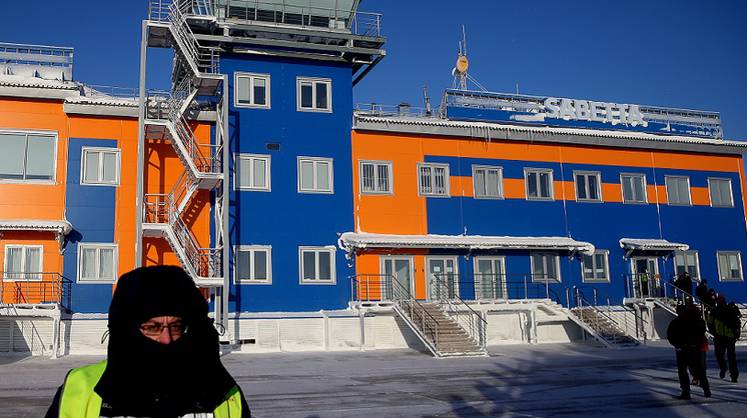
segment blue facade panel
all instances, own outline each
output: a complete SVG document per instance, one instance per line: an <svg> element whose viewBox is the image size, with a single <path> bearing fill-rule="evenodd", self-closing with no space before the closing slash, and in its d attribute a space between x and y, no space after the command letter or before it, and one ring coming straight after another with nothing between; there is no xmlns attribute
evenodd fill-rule
<svg viewBox="0 0 747 418"><path fill-rule="evenodd" d="M619 244L620 238L660 239L688 244L690 249L698 252L701 277L707 279L710 286L734 299L747 300L747 289L743 282L719 282L716 251L738 251L747 255L747 237L740 179L737 173L590 165L430 156L426 156L426 162L449 163L450 176L472 176L472 165L502 166L504 179L524 179L524 168L552 168L555 181L573 182L573 171L600 171L602 183L620 183L620 173L645 173L647 184L663 186L667 175L689 176L691 187L708 188L708 177L732 179L734 207L722 208L701 205L681 206L662 204L628 204L616 202L591 203L574 201L572 195L562 200L561 191L556 187L554 201L531 201L524 199L476 199L471 197L427 198L428 234L515 236L565 236L592 243L597 249L609 251L610 283L583 283L580 256L561 252L560 266L562 283L550 286L556 297L565 300L565 287L588 289L586 297L591 298L591 289L597 289L601 298L609 296L613 303L620 303L628 293L626 275L631 274L631 262ZM512 298L524 293L520 284L531 271L529 253L513 251L475 251L459 256L460 277L472 277L474 257L481 255L504 256L508 281L515 284L508 289ZM668 281L675 273L672 256L656 259L662 280ZM472 282L460 289L463 298L475 297ZM648 196L649 202L656 201L655 196Z"/></svg>
<svg viewBox="0 0 747 418"><path fill-rule="evenodd" d="M232 280L229 309L241 312L313 311L346 307L350 296L349 276L353 274L341 250L336 250L336 285L299 284L299 246L336 246L339 233L353 230L353 213L351 147L350 135L352 123L352 73L349 65L255 56L221 56L221 67L229 77L230 103L229 132L231 152L269 155L271 159L271 191L235 191L231 178L229 229L231 245L268 245L272 247L272 285L237 284ZM333 160L334 194L298 193L298 156L329 158ZM246 72L270 76L270 109L238 108L234 106L234 72ZM331 80L332 112L306 112L297 110L297 77L325 78ZM232 250L231 259L231 276L235 272L234 254ZM279 145L279 149L269 150L269 143ZM234 161L230 161L231 173L235 172Z"/></svg>
<svg viewBox="0 0 747 418"><path fill-rule="evenodd" d="M71 290L71 309L77 313L107 313L112 292L112 284L82 284L77 282L78 272L78 244L83 243L114 243L116 216L116 186L94 186L81 184L82 147L117 148L117 141L106 139L88 139L70 138L68 142L68 155L66 193L66 217L75 228L68 237L63 266L63 275L73 282Z"/></svg>

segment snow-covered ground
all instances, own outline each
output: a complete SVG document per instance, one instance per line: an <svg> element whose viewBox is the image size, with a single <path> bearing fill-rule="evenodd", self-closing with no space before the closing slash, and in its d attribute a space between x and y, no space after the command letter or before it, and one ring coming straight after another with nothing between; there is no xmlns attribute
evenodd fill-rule
<svg viewBox="0 0 747 418"><path fill-rule="evenodd" d="M719 379L712 350L708 353L712 398L703 398L700 388L693 388L693 401L681 401L673 398L679 393L673 350L663 342L648 347L622 350L595 348L580 344L524 345L494 347L489 358L438 359L410 350L333 353L231 354L224 356L224 362L244 390L254 415L258 417L380 417L563 416L646 417L744 416L747 399L747 371L743 375L743 382L735 384ZM69 368L99 360L95 357L68 356L57 360L0 356L0 417L41 417L55 390ZM738 347L738 358L743 368L747 370L747 347Z"/></svg>

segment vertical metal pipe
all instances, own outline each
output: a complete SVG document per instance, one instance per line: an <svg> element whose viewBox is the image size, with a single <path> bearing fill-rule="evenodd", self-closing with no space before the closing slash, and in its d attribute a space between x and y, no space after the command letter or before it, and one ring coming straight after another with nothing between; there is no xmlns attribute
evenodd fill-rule
<svg viewBox="0 0 747 418"><path fill-rule="evenodd" d="M136 215L135 230L135 263L134 267L138 267L142 266L142 219L144 208L143 200L144 196L144 173L145 139L146 97L146 76L147 68L146 64L148 37L148 26L147 21L143 21L141 31L140 66L139 93L139 120L137 154L136 187L136 204L135 211Z"/></svg>

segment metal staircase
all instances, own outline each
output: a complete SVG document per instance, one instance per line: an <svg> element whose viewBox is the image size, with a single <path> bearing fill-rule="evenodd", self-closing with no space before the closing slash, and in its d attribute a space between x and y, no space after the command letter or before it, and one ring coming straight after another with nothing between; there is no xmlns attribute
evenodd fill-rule
<svg viewBox="0 0 747 418"><path fill-rule="evenodd" d="M145 138L152 140L168 140L185 169L168 194L145 194L142 223L143 236L164 237L182 265L199 287L219 288L222 296L226 290L226 276L224 271L226 238L224 225L225 195L227 188L225 171L226 118L227 112L226 76L219 73L219 50L201 46L190 27L190 18L209 16L211 8L205 1L151 0L148 25L168 31L170 45L175 51L172 72L172 87L170 92L148 92L143 117ZM201 246L184 217L190 202L198 190L208 190L214 198L212 202L214 239L209 246ZM202 110L214 111L216 117L212 142L199 141L194 132L194 117ZM224 317L215 319L223 322Z"/></svg>
<svg viewBox="0 0 747 418"><path fill-rule="evenodd" d="M575 298L576 306L570 309L568 317L586 332L604 346L610 348L634 347L642 344L639 340L631 336L623 329L619 326L612 316L599 307L589 303L580 290L575 288Z"/></svg>
<svg viewBox="0 0 747 418"><path fill-rule="evenodd" d="M462 357L487 356L487 351L485 347L485 338L479 341L472 338L469 332L458 321L451 317L440 307L438 303L418 301L396 278L388 276L384 285L389 291L394 303L392 309L415 334L432 354L437 358L450 357Z"/></svg>

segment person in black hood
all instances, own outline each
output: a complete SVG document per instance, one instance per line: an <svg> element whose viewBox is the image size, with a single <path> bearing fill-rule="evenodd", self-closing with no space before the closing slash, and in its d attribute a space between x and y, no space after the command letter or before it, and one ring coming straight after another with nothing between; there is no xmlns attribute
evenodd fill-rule
<svg viewBox="0 0 747 418"><path fill-rule="evenodd" d="M56 395L45 417L86 416L176 418L195 413L213 413L215 417L250 417L250 410L239 387L220 361L218 334L208 316L208 304L190 277L181 268L173 266L156 266L139 268L125 274L119 280L110 305L108 323L109 340L106 360L100 363L71 370ZM91 407L100 409L98 415L88 415Z"/></svg>
<svg viewBox="0 0 747 418"><path fill-rule="evenodd" d="M667 338L670 344L675 348L678 377L682 393L677 398L682 399L691 399L690 390L690 382L688 374L688 368L692 369L694 375L703 389L705 397L710 397L711 393L708 380L701 359L701 351L704 342L706 329L705 323L702 319L697 308L691 305L681 305L676 306L677 317L670 322L667 329Z"/></svg>

